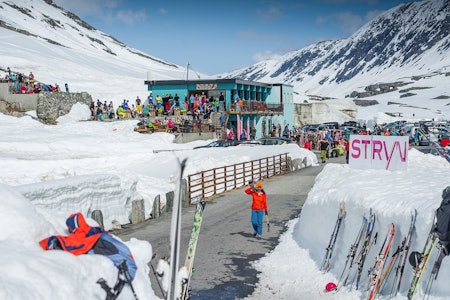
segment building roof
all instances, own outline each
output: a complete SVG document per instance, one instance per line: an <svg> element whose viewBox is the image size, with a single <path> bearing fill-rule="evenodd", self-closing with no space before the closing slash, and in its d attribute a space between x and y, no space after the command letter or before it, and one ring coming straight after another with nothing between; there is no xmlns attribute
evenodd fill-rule
<svg viewBox="0 0 450 300"><path fill-rule="evenodd" d="M266 87L269 88L273 86L283 85L279 83L275 84L271 84L259 82L233 78L234 79L216 79L207 79L185 80L159 80L145 81L145 84L148 85L152 82L152 85L176 85L197 84L218 83L225 83L223 84L229 83L249 85Z"/></svg>

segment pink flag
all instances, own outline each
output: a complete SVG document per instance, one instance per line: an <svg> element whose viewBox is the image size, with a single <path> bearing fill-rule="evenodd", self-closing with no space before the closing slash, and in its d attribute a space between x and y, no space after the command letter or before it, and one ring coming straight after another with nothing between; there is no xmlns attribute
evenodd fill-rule
<svg viewBox="0 0 450 300"><path fill-rule="evenodd" d="M240 130L241 136L244 131L244 127L243 116L242 119L240 121Z"/></svg>
<svg viewBox="0 0 450 300"><path fill-rule="evenodd" d="M241 121L239 116L237 113L236 118L237 116L236 122L237 120L237 140L240 140L241 130L241 123L240 125Z"/></svg>
<svg viewBox="0 0 450 300"><path fill-rule="evenodd" d="M247 121L247 126L246 139L249 140L250 140L250 119L248 116Z"/></svg>

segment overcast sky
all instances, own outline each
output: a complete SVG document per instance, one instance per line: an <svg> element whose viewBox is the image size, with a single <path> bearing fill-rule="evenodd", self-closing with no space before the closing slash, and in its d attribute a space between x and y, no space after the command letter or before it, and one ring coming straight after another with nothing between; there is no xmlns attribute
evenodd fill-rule
<svg viewBox="0 0 450 300"><path fill-rule="evenodd" d="M58 5L76 14L95 28L113 36L122 42L158 58L183 66L189 62L196 71L212 75L251 65L261 60L293 50L300 49L312 43L329 39L347 38L364 24L381 13L401 3L413 1L385 0L249 0L211 1L135 0L131 1L119 0L52 0Z"/></svg>

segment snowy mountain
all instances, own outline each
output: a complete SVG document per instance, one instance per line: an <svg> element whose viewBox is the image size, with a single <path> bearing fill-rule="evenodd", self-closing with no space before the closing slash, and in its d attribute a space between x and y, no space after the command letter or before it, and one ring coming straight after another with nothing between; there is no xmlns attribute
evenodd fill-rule
<svg viewBox="0 0 450 300"><path fill-rule="evenodd" d="M403 85L411 85L403 88L403 97L399 94L394 95L393 99L411 96L405 89L413 87L442 88L433 94L447 100L442 105L450 103L445 87L449 85L450 63L450 34L450 0L427 0L399 5L379 16L361 28L348 39L320 42L277 58L260 62L252 66L221 75L221 77L234 77L271 82L286 82L292 84L301 101L312 95L335 98L351 97L360 98L371 97L384 88L374 84L387 83L387 91L399 90ZM432 76L438 83L433 84L417 82Z"/></svg>
<svg viewBox="0 0 450 300"><path fill-rule="evenodd" d="M134 100L137 95L145 96L147 86L143 84L148 75L153 79L182 79L185 74L185 68L152 56L133 48L127 46L110 35L97 30L72 13L65 10L55 4L50 0L0 0L0 66L4 69L9 66L12 70L22 72L27 75L31 70L35 75L37 80L50 84L67 82L73 91L86 91L91 93L94 98L113 99L119 100L128 97ZM96 79L110 76L110 84L104 88L105 91L98 93L98 89L94 88L102 82Z"/></svg>
<svg viewBox="0 0 450 300"><path fill-rule="evenodd" d="M343 98L349 96L373 101L358 101L358 119L371 119L378 115L378 119L390 118L388 114L418 119L448 119L450 115L450 96L447 89L450 84L450 57L448 53L450 45L450 0L428 0L397 6L367 24L348 39L320 42L287 54L278 59L264 61L250 67L219 75L219 77L235 77L266 82L286 83L294 85L294 101L301 102L327 98ZM0 67L4 70L9 66L12 70L28 74L31 70L38 81L50 84L57 83L61 86L67 82L72 92L87 91L95 99L112 100L117 104L126 99L145 98L148 92L144 81L148 79L158 80L186 78L186 69L127 46L111 36L95 29L75 15L56 5L50 0L0 0ZM198 75L195 71L189 69L189 79ZM391 91L388 97L376 94ZM203 79L209 77L201 73Z"/></svg>

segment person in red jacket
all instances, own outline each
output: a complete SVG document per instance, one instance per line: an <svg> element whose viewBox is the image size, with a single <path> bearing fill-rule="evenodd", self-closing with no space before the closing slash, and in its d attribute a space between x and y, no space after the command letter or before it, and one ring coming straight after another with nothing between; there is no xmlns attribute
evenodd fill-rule
<svg viewBox="0 0 450 300"><path fill-rule="evenodd" d="M306 149L311 150L311 141L309 140L307 140L304 145L305 150Z"/></svg>
<svg viewBox="0 0 450 300"><path fill-rule="evenodd" d="M263 189L263 185L261 181L257 181L256 186L254 186L252 181L249 181L249 187L243 191L247 194L252 196L252 207L251 205L252 212L251 217L251 221L254 231L254 235L257 239L261 239L262 236L264 213L267 217L268 213L268 210L266 193Z"/></svg>

